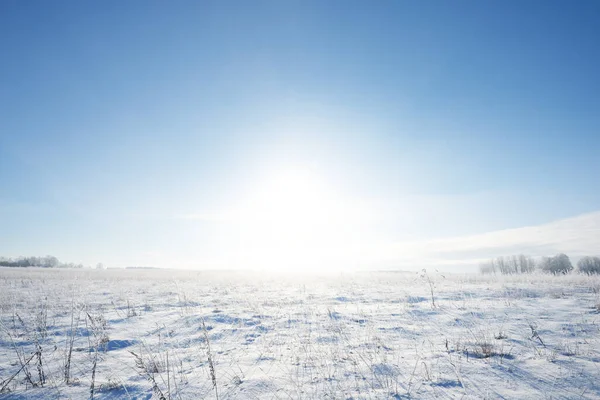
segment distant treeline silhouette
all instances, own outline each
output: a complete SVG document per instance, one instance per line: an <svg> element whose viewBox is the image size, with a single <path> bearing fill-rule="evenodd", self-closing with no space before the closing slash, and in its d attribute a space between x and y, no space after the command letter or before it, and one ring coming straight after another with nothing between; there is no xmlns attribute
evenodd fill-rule
<svg viewBox="0 0 600 400"><path fill-rule="evenodd" d="M30 267L53 268L84 268L83 264L65 263L60 262L56 257L50 255L43 257L24 257L12 258L0 257L0 267Z"/></svg>
<svg viewBox="0 0 600 400"><path fill-rule="evenodd" d="M537 261L531 257L523 254L497 257L486 262L480 264L480 272L484 274L502 274L507 275L529 273L539 270L546 273L555 274L567 274L574 270L574 268L569 258L566 254L561 253L551 257L543 257ZM577 269L580 273L589 274L600 274L600 257L590 256L585 256L580 259L577 264Z"/></svg>

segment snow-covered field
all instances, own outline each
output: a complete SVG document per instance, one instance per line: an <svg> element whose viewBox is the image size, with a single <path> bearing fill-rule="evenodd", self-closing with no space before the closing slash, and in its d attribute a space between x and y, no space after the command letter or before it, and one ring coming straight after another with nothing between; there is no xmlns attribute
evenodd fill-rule
<svg viewBox="0 0 600 400"><path fill-rule="evenodd" d="M506 277L404 273L353 273L312 276L255 275L250 272L203 272L156 270L50 270L0 268L0 398L90 398L92 385L94 398L253 399L322 399L453 398L560 399L600 398L600 278L576 275L555 277L536 275Z"/></svg>

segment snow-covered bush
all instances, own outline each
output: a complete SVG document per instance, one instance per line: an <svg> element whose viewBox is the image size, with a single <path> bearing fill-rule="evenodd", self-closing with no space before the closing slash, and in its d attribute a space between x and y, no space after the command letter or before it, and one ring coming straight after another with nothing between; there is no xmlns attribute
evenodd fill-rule
<svg viewBox="0 0 600 400"><path fill-rule="evenodd" d="M539 266L542 271L548 273L555 274L566 274L573 270L573 267L569 258L566 254L560 253L553 257L544 257L540 262Z"/></svg>
<svg viewBox="0 0 600 400"><path fill-rule="evenodd" d="M586 257L581 258L577 264L578 269L581 273L590 274L600 274L600 257L588 256L584 256Z"/></svg>

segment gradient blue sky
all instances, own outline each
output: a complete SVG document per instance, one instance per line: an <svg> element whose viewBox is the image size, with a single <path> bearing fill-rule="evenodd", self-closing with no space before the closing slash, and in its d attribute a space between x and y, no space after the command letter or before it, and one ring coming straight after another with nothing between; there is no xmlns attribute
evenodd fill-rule
<svg viewBox="0 0 600 400"><path fill-rule="evenodd" d="M113 266L139 265L229 267L230 255L236 252L234 223L218 218L280 169L305 168L344 202L359 202L378 216L347 227L364 233L347 243L370 242L370 249L456 237L471 237L499 230L539 225L600 210L600 23L599 1L255 1L140 1L57 2L3 0L0 7L0 256L56 254L61 260ZM388 267L403 264L390 252L386 259L370 259L368 250L359 266ZM591 234L597 234L600 226L592 224Z"/></svg>

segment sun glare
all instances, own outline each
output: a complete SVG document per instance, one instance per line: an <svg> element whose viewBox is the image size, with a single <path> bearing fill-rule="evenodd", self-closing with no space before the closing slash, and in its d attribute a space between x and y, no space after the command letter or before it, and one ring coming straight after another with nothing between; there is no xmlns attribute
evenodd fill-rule
<svg viewBox="0 0 600 400"><path fill-rule="evenodd" d="M237 223L239 242L238 261L245 264L249 263L262 268L280 268L284 266L307 268L308 266L319 267L333 263L335 250L344 244L348 236L350 222L348 206L352 200L336 194L323 178L308 168L287 168L280 170L257 185L244 201L238 212ZM355 216L361 215L355 210L351 213Z"/></svg>

